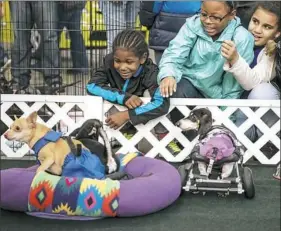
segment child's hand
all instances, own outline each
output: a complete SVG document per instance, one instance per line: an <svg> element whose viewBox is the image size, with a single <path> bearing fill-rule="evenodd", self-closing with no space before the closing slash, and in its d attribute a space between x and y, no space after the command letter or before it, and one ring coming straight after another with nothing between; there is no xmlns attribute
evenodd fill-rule
<svg viewBox="0 0 281 231"><path fill-rule="evenodd" d="M128 111L121 111L109 116L105 121L110 128L117 129L121 126L126 122L129 120L129 115Z"/></svg>
<svg viewBox="0 0 281 231"><path fill-rule="evenodd" d="M176 82L175 78L171 76L167 76L169 77L166 77L161 81L160 86L160 90L161 94L163 97L167 97L172 96L174 92L176 92L177 83Z"/></svg>
<svg viewBox="0 0 281 231"><path fill-rule="evenodd" d="M137 96L136 95L132 95L125 103L125 106L130 109L133 109L138 107L142 105L143 103L141 99Z"/></svg>
<svg viewBox="0 0 281 231"><path fill-rule="evenodd" d="M268 40L267 44L266 42L265 51L266 55L271 56L273 55L276 49L276 47L277 43L273 40Z"/></svg>
<svg viewBox="0 0 281 231"><path fill-rule="evenodd" d="M235 62L239 59L239 55L238 53L234 42L229 40L225 40L222 44L221 49L221 55L228 60L228 61L231 65L235 64Z"/></svg>

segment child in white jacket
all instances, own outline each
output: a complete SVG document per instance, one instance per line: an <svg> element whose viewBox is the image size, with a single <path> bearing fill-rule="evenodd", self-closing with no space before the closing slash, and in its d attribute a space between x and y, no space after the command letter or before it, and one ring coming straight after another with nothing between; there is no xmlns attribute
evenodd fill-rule
<svg viewBox="0 0 281 231"><path fill-rule="evenodd" d="M227 61L224 66L224 70L233 74L234 77L245 90L248 91L248 99L280 100L280 86L277 85L276 68L276 44L274 40L280 39L281 30L280 13L280 8L281 2L273 1L267 2L257 2L257 4L249 24L248 29L253 35L255 40L254 59L250 66L240 55L235 48L235 44L231 41L224 41L221 51L222 56L226 58ZM246 133L247 137L254 142L263 134L256 127L252 126ZM264 122L270 127L274 124L274 114L268 113L264 118ZM247 119L243 113L237 113L235 125L240 126Z"/></svg>
<svg viewBox="0 0 281 231"><path fill-rule="evenodd" d="M276 57L275 50L271 48L277 44L272 40L276 40L281 35L280 10L280 2L274 1L267 2L258 2L249 24L248 30L253 34L255 41L255 46L254 51L255 57L251 65L250 65L240 56L235 47L235 44L231 41L225 41L222 46L221 53L223 57L225 57L227 61L224 66L224 70L231 73L245 90L251 91L248 97L250 99L280 99L280 89L270 82L276 77L275 67L276 65L275 59Z"/></svg>

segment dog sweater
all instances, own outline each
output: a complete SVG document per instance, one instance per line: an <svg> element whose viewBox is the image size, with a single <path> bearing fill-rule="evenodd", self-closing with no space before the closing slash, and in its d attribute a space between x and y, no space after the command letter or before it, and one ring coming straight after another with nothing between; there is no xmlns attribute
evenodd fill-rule
<svg viewBox="0 0 281 231"><path fill-rule="evenodd" d="M205 137L200 137L199 142L200 151L200 155L205 156L211 159L214 148L216 148L218 151L216 158L216 160L219 160L227 157L231 155L232 155L236 148L236 147L241 146L235 136L230 130L223 126L221 126L215 125L217 126L212 126L210 130L203 136Z"/></svg>
<svg viewBox="0 0 281 231"><path fill-rule="evenodd" d="M97 156L91 153L89 150L82 148L81 155L77 156L71 152L66 156L64 163L62 167L62 176L75 177L85 177L97 179L101 179L105 178L105 167ZM51 130L44 136L36 142L32 149L34 152L38 163L41 164L38 160L38 154L41 149L46 145L51 142L57 142L61 137L62 139L62 134L58 132Z"/></svg>

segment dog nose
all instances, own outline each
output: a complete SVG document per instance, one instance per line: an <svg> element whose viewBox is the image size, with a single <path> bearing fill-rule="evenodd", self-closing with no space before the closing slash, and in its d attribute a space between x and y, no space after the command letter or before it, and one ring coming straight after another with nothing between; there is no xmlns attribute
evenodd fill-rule
<svg viewBox="0 0 281 231"><path fill-rule="evenodd" d="M7 133L4 133L4 136L7 140L7 135L8 137Z"/></svg>
<svg viewBox="0 0 281 231"><path fill-rule="evenodd" d="M180 121L179 121L174 125L178 127L180 126Z"/></svg>

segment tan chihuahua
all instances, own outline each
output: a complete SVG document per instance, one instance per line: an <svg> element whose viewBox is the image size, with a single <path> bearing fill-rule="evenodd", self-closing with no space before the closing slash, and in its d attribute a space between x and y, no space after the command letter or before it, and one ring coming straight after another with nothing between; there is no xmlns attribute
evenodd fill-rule
<svg viewBox="0 0 281 231"><path fill-rule="evenodd" d="M42 124L36 122L37 120L37 112L35 111L26 118L15 118L15 120L8 131L3 136L8 140L13 140L26 143L31 149L36 143L36 142L46 135L51 129ZM51 142L46 145L39 151L38 155L38 159L41 164L38 168L37 172L49 170L48 171L56 175L62 175L62 167L64 163L66 157L71 151L71 150L66 140L60 137L56 142ZM116 171L117 165L113 157L111 152L107 154L107 164L109 173ZM73 139L72 140L75 146L79 144L85 149L87 149L80 141Z"/></svg>

